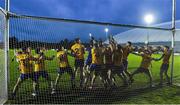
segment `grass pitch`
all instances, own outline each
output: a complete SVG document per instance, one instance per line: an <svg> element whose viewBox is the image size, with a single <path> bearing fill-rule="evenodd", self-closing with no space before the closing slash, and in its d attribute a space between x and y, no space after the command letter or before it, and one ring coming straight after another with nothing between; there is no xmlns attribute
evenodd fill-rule
<svg viewBox="0 0 180 105"><path fill-rule="evenodd" d="M125 88L121 87L122 83L122 81L117 77L116 76L117 79L118 89L108 90L103 89L102 83L98 80L96 81L96 85L98 88L94 90L83 90L76 88L78 89L73 90L71 89L70 78L67 74L63 75L59 83L58 88L59 86L58 93L54 95L49 94L51 93L50 92L47 87L47 83L44 79L40 78L40 92L41 94L37 97L33 97L31 96L32 88L32 81L30 80L25 81L20 87L17 96L14 100L10 100L6 103L13 103L11 104L18 103L27 103L31 104L36 103L58 103L85 103L89 104L94 103L98 103L105 104L103 103L128 104L149 104L176 103L180 103L180 88L177 86L166 86L162 87L156 86L153 88L149 88L148 85L148 78L143 74L139 74L134 77L135 80L131 87ZM19 77L19 72L17 69L18 65L15 60L14 62L11 62L9 68L10 68L9 89L9 95L11 94L14 86L18 77ZM47 61L46 64L46 69L51 77L54 82L57 75L57 70L58 64L57 59L52 60L54 61ZM153 78L153 81L155 85L159 83L159 72L160 66L162 62L161 61L157 62L153 61L151 70ZM128 57L129 65L128 69L131 73L132 72L140 65L141 57L140 57L130 54L129 59ZM180 64L180 56L175 56L174 77L173 79L175 83L180 83L180 70L179 72ZM50 50L45 53L47 56L56 55L56 51ZM73 58L69 56L69 60L72 68L74 63L74 58ZM76 77L76 85L78 88L79 84L79 77L80 76ZM10 61L13 55L13 50L12 49L9 54L10 56ZM154 55L152 56L158 58L162 55ZM170 73L170 68L169 71Z"/></svg>

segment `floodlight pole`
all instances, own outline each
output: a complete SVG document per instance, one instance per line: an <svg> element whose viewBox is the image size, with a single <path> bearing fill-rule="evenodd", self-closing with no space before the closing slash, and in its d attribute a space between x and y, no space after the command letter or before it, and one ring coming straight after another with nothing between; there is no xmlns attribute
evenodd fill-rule
<svg viewBox="0 0 180 105"><path fill-rule="evenodd" d="M5 4L6 16L6 20L5 24L6 22L5 31L5 39L4 37L5 43L5 70L6 84L6 88L5 92L6 90L6 96L7 94L6 98L8 99L8 87L9 73L9 66L8 68L9 64L8 57L9 59L8 55L9 49L9 16L8 12L10 11L10 0L5 0Z"/></svg>
<svg viewBox="0 0 180 105"><path fill-rule="evenodd" d="M175 24L176 18L176 0L172 0L172 41L171 46L172 44L171 48L172 46L172 57L171 70L171 78L170 81L172 85L173 82L173 78L174 64L174 51L175 41L176 27L176 22Z"/></svg>

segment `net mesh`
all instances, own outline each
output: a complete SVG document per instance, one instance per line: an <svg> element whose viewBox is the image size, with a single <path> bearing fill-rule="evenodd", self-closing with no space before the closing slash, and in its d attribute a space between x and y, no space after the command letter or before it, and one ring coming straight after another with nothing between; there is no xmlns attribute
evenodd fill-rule
<svg viewBox="0 0 180 105"><path fill-rule="evenodd" d="M7 95L6 90L7 86L6 88L6 82L5 67L5 61L4 63L5 59L5 51L4 47L5 39L4 41L5 37L5 15L1 10L0 12L0 59L1 57L0 62L0 85L1 83L0 88L0 104L4 103L5 102L7 97L6 97Z"/></svg>
<svg viewBox="0 0 180 105"><path fill-rule="evenodd" d="M149 46L153 49L159 50L152 55L154 58L158 58L162 55L162 51L158 49L165 45L171 47L171 40L172 32L167 30L153 29L130 28L117 26L105 25L86 24L69 22L64 22L56 20L51 20L32 18L12 15L10 18L10 33L9 44L10 48L9 55L10 63L9 67L10 67L9 91L9 96L11 97L13 93L14 88L17 83L18 78L21 78L22 82L18 86L16 94L12 102L10 103L29 103L27 104L36 103L78 103L136 103L136 97L138 97L142 94L147 93L154 91L154 93L162 92L163 90L159 90L158 86L160 79L159 74L162 61L157 62L153 61L149 71L151 72L153 79L153 84L155 87L149 89L149 80L148 75L138 74L134 77L135 82L129 86L125 87L123 85L123 80L118 75L114 75L116 87L110 88L106 88L101 80L98 76L91 90L90 79L88 83L87 88L82 88L80 85L80 76L81 74L79 70L77 71L77 75L75 75L75 82L76 88L71 88L71 76L67 73L63 74L60 79L56 87L56 94L51 94L52 90L50 87L50 80L54 84L57 77L58 73L57 71L59 67L57 55L57 51L62 45L70 53L71 48L74 43L75 38L79 37L86 49L88 49L89 43L92 35L96 40L101 40L107 48L107 44L109 44L108 37L111 36L113 37L116 43L120 44L124 47L127 41L132 41L136 53L138 48L139 49ZM42 73L42 74L38 81L39 85L38 93L34 97L33 81L32 79L25 79L20 70L20 62L17 57L17 52L23 48L28 47L32 49L31 54L32 56L36 56L36 49L40 48L44 49L44 55L50 57L55 55L54 59L50 61L45 61L45 69L46 73ZM135 56L137 55L130 54L128 58L128 71L132 73L140 66L141 62L141 57ZM68 54L68 58L71 68L74 68L75 62L75 58L71 55L70 57ZM178 68L176 63L174 72L175 76L180 75L176 69ZM33 72L35 68L36 61L32 62ZM88 57L88 52L86 51L85 55L85 59ZM179 56L175 56L176 58L175 60L179 59ZM170 67L167 74L170 75ZM179 49L174 48L178 53ZM105 32L105 28L109 30ZM89 74L85 71L85 75ZM48 79L46 78L47 74L48 72ZM127 75L126 73L127 78L129 79ZM34 79L34 72L33 76Z"/></svg>

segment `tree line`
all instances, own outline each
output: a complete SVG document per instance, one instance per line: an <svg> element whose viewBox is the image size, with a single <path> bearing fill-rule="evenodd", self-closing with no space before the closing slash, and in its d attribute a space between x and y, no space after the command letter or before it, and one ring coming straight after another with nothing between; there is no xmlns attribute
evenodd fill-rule
<svg viewBox="0 0 180 105"><path fill-rule="evenodd" d="M70 40L66 38L67 39L64 39L57 43L52 43L39 41L23 40L18 40L18 37L17 39L14 35L13 37L10 37L9 40L9 48L12 49L17 49L25 47L32 47L30 48L34 49L38 47L45 47L47 49L57 49L61 47L59 46L63 46L67 49L70 49L73 44L74 44L74 40ZM88 45L88 43L83 43L85 46L86 48Z"/></svg>

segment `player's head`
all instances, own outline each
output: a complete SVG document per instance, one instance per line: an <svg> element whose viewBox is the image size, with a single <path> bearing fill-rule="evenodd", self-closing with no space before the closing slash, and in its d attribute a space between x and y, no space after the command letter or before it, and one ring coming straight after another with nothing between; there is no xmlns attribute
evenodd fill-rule
<svg viewBox="0 0 180 105"><path fill-rule="evenodd" d="M80 38L76 38L75 41L75 43L81 43Z"/></svg>
<svg viewBox="0 0 180 105"><path fill-rule="evenodd" d="M144 53L148 55L151 55L151 52L147 49L143 51L145 52Z"/></svg>
<svg viewBox="0 0 180 105"><path fill-rule="evenodd" d="M64 50L64 46L60 45L59 44L58 49L57 51L61 51Z"/></svg>
<svg viewBox="0 0 180 105"><path fill-rule="evenodd" d="M108 50L111 50L110 46L108 46L107 45L106 50L110 51Z"/></svg>
<svg viewBox="0 0 180 105"><path fill-rule="evenodd" d="M23 51L18 51L17 53L18 55L23 53L21 52Z"/></svg>
<svg viewBox="0 0 180 105"><path fill-rule="evenodd" d="M27 47L26 51L29 53L31 53L32 50L31 47Z"/></svg>
<svg viewBox="0 0 180 105"><path fill-rule="evenodd" d="M123 47L119 44L117 45L116 46L116 50L121 50L122 48Z"/></svg>
<svg viewBox="0 0 180 105"><path fill-rule="evenodd" d="M26 53L27 51L27 47L23 47L22 50L23 53Z"/></svg>
<svg viewBox="0 0 180 105"><path fill-rule="evenodd" d="M41 52L45 52L46 50L46 48L45 47L41 47L40 50Z"/></svg>
<svg viewBox="0 0 180 105"><path fill-rule="evenodd" d="M93 46L94 48L98 48L98 43L94 43Z"/></svg>
<svg viewBox="0 0 180 105"><path fill-rule="evenodd" d="M99 47L102 47L103 45L102 39L99 39L98 44Z"/></svg>
<svg viewBox="0 0 180 105"><path fill-rule="evenodd" d="M169 46L164 46L164 51L165 51L169 50Z"/></svg>
<svg viewBox="0 0 180 105"><path fill-rule="evenodd" d="M40 54L41 53L41 49L40 48L36 48L35 51L36 54Z"/></svg>
<svg viewBox="0 0 180 105"><path fill-rule="evenodd" d="M129 41L125 44L128 46L131 46L132 44L133 43Z"/></svg>

